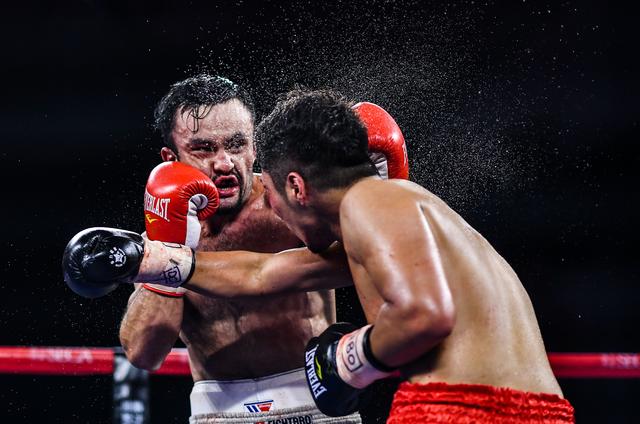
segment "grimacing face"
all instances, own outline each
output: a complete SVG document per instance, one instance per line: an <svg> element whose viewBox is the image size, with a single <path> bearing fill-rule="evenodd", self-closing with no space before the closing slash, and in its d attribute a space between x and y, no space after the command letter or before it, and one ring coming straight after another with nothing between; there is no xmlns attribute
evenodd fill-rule
<svg viewBox="0 0 640 424"><path fill-rule="evenodd" d="M319 253L324 251L336 240L330 230L330 226L317 214L313 208L298 205L290 199L285 198L276 188L271 177L268 172L263 171L261 178L264 188L264 193L265 201L279 218L284 222L293 234L303 241L309 250L315 253Z"/></svg>
<svg viewBox="0 0 640 424"><path fill-rule="evenodd" d="M251 194L253 179L253 166L255 159L254 136L254 123L250 111L237 99L232 99L213 106L202 106L195 110L176 111L172 136L179 161L198 169L210 177L218 189L220 200L219 213L232 212L241 208ZM202 118L196 120L194 114Z"/></svg>

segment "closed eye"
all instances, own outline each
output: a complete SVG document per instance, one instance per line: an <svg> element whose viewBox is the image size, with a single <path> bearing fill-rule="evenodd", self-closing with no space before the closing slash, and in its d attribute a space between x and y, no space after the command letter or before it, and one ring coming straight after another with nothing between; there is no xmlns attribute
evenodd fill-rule
<svg viewBox="0 0 640 424"><path fill-rule="evenodd" d="M234 135L225 141L225 150L233 152L241 152L248 144L248 139L241 133L235 133Z"/></svg>
<svg viewBox="0 0 640 424"><path fill-rule="evenodd" d="M213 152L215 149L215 144L212 142L208 140L200 139L193 139L189 141L190 149L193 151L200 151Z"/></svg>

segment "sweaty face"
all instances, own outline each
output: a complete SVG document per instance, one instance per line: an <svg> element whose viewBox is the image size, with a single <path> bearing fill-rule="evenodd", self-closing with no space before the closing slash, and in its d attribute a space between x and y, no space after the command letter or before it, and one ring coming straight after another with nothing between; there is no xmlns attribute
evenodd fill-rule
<svg viewBox="0 0 640 424"><path fill-rule="evenodd" d="M218 188L220 199L219 213L229 213L240 209L251 193L255 155L253 138L254 124L250 111L237 99L230 100L213 106L202 106L197 109L178 110L174 119L174 127L172 135L179 161L195 167L210 177Z"/></svg>
<svg viewBox="0 0 640 424"><path fill-rule="evenodd" d="M330 228L317 214L312 208L299 205L286 198L276 188L271 177L267 172L263 172L261 179L264 187L264 191L265 203L269 205L276 215L283 220L292 233L305 243L309 250L315 253L319 253L325 250L335 241L335 237L331 233Z"/></svg>

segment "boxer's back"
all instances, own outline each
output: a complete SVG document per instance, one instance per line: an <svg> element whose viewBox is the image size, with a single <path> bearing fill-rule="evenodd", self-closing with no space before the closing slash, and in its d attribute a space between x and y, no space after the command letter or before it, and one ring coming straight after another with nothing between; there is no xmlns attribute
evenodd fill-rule
<svg viewBox="0 0 640 424"><path fill-rule="evenodd" d="M412 382L423 382L440 381L454 383L485 384L534 392L561 393L560 388L551 370L531 301L515 272L485 239L439 198L418 185L404 181L396 181L365 183L380 186L382 191L389 189L402 191L419 205L435 238L455 306L455 325L450 335L424 357L404 369ZM370 308L376 309L375 302L370 302Z"/></svg>
<svg viewBox="0 0 640 424"><path fill-rule="evenodd" d="M208 298L189 291L186 295L181 336L188 348L194 380L255 378L289 370L303 366L304 348L307 341L335 320L334 291L298 293L265 297L227 300ZM234 219L216 228L205 223L199 247L203 251L247 250L270 253L301 246L300 242L263 202L261 183L255 178L254 185L255 192Z"/></svg>

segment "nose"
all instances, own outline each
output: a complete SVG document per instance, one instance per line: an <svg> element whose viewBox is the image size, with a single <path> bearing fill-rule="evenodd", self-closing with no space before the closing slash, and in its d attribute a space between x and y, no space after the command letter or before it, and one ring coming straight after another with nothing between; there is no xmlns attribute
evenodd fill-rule
<svg viewBox="0 0 640 424"><path fill-rule="evenodd" d="M223 149L219 149L213 159L213 169L216 174L227 174L231 172L234 168L234 164L231 159L231 156Z"/></svg>

